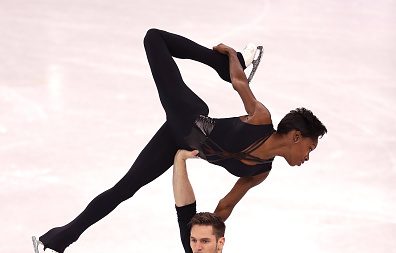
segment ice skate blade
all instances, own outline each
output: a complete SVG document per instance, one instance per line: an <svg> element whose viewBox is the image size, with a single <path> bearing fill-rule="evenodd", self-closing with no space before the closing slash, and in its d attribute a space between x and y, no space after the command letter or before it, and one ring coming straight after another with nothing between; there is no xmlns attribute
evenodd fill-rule
<svg viewBox="0 0 396 253"><path fill-rule="evenodd" d="M262 57L263 51L263 46L258 46L257 49L258 53L257 58L252 61L253 68L252 69L250 74L248 78L248 83L250 83L260 63Z"/></svg>
<svg viewBox="0 0 396 253"><path fill-rule="evenodd" d="M35 253L40 253L38 248L41 243L39 240L37 240L35 236L32 236L32 240Z"/></svg>

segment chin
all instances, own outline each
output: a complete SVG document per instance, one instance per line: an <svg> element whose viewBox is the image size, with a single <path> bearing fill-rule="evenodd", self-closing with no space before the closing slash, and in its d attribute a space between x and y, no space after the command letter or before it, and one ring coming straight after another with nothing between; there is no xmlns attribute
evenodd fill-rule
<svg viewBox="0 0 396 253"><path fill-rule="evenodd" d="M290 165L288 166L294 166L297 164L292 163L292 162L285 158L286 162Z"/></svg>

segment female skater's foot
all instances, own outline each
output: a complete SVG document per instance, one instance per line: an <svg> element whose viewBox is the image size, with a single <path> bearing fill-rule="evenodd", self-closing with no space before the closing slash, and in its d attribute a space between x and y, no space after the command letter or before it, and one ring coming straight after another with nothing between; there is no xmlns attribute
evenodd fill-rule
<svg viewBox="0 0 396 253"><path fill-rule="evenodd" d="M79 236L74 234L71 234L71 231L67 230L70 225L70 224L62 227L57 227L50 230L46 233L44 235L40 236L38 241L44 248L44 250L48 249L53 250L53 252L62 253L63 253L68 246L77 240Z"/></svg>
<svg viewBox="0 0 396 253"><path fill-rule="evenodd" d="M44 252L44 246L42 242L38 240L37 239L35 236L32 236L32 239L34 250L35 253L39 253Z"/></svg>
<svg viewBox="0 0 396 253"><path fill-rule="evenodd" d="M261 46L257 46L253 43L249 43L241 52L242 55L245 63L246 68L248 68L252 63L253 65L250 75L249 73L248 82L250 83L257 69L260 62L263 51L263 47Z"/></svg>

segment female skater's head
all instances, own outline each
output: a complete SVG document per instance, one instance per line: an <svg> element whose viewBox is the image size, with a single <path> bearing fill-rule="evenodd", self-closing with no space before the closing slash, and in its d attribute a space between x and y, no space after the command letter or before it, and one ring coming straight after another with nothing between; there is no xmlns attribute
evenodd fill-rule
<svg viewBox="0 0 396 253"><path fill-rule="evenodd" d="M190 237L190 245L194 253L198 252L205 253L221 253L224 245L225 240L224 236L225 230L225 225L223 221L219 217L212 213L206 212L202 212L196 214L191 220L189 224L191 228Z"/></svg>
<svg viewBox="0 0 396 253"><path fill-rule="evenodd" d="M278 125L277 132L278 134L285 135L290 145L288 145L288 152L283 156L286 160L291 166L300 165L306 161L308 161L310 152L314 150L318 143L318 139L322 137L327 131L326 127L320 121L311 111L304 108L299 108L291 111L282 119Z"/></svg>

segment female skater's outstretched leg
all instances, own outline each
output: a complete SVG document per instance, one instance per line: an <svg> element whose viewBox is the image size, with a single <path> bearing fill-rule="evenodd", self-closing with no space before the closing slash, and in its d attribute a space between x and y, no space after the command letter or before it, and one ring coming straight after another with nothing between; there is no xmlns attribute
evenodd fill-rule
<svg viewBox="0 0 396 253"><path fill-rule="evenodd" d="M84 211L70 223L64 226L52 229L38 239L47 247L60 253L64 252L65 248L78 239L78 238L87 228L101 219L117 207L120 203L134 195L136 191L146 184L152 181L165 172L173 163L174 156L178 148L171 135L168 124L165 123L143 150L127 173L115 186L101 194L91 201Z"/></svg>

